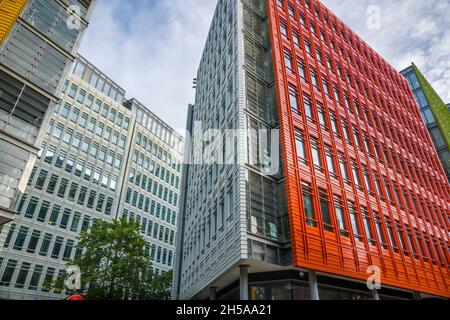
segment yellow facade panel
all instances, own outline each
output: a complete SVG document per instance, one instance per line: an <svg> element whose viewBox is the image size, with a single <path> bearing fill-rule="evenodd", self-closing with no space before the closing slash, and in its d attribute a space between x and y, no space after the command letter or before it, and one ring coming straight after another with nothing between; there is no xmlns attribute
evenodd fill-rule
<svg viewBox="0 0 450 320"><path fill-rule="evenodd" d="M11 29L21 12L28 0L0 0L0 46L8 35Z"/></svg>

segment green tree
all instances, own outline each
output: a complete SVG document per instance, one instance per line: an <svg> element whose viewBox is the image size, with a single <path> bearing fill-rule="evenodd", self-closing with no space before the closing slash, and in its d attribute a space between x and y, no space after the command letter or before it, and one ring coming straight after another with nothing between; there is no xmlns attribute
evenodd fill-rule
<svg viewBox="0 0 450 320"><path fill-rule="evenodd" d="M141 235L139 225L133 221L128 222L125 218L111 222L99 221L92 227L88 233L81 233L77 247L85 250L67 265L77 265L81 271L81 283L86 292L87 299L98 300L137 300L168 299L170 291L172 272L168 272L160 275L153 273L147 243Z"/></svg>

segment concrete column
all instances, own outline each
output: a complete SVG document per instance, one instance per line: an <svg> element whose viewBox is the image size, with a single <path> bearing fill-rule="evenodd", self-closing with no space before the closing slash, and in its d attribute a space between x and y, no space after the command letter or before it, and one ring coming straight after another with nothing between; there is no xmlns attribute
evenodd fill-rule
<svg viewBox="0 0 450 320"><path fill-rule="evenodd" d="M209 288L210 292L210 299L211 301L216 300L217 291L217 287L211 287Z"/></svg>
<svg viewBox="0 0 450 320"><path fill-rule="evenodd" d="M240 300L244 300L243 301L249 300L248 289L248 271L249 265L241 265L239 266L240 270Z"/></svg>
<svg viewBox="0 0 450 320"><path fill-rule="evenodd" d="M320 300L319 297L318 285L317 280L316 272L313 270L309 270L308 273L309 286L310 292L310 296L311 300Z"/></svg>
<svg viewBox="0 0 450 320"><path fill-rule="evenodd" d="M372 299L375 300L380 300L379 294L377 289L373 289L372 291L371 289Z"/></svg>

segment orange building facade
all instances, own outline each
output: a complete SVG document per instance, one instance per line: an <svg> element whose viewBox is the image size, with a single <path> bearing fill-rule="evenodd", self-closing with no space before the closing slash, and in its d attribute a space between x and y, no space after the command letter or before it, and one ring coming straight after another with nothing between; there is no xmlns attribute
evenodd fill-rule
<svg viewBox="0 0 450 320"><path fill-rule="evenodd" d="M432 297L450 297L450 264L449 241L450 186L406 79L317 0L219 0L197 74L195 103L188 108L187 130L196 141L204 135L194 124L201 122L203 129L213 128L223 131L226 138L228 129L253 132L248 136L237 134L236 140L226 141L220 152L228 165L190 163L203 148L187 146L182 177L177 249L172 297L176 299L309 300L326 299L418 299ZM272 142L260 141L265 132L270 132ZM282 141L279 150L272 147Z"/></svg>
<svg viewBox="0 0 450 320"><path fill-rule="evenodd" d="M380 284L450 298L450 263L449 240L450 187L406 80L391 66L325 7L318 1L268 0L268 12L278 105L290 230L293 266L365 281L374 269L380 270Z"/></svg>

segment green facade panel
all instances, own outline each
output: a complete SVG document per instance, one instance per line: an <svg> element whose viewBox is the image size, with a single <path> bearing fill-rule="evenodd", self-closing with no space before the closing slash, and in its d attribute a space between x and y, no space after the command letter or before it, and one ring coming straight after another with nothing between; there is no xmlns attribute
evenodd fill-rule
<svg viewBox="0 0 450 320"><path fill-rule="evenodd" d="M441 131L448 148L450 148L450 111L447 106L430 84L424 76L420 71L414 63L413 68L416 75L425 95L425 96L436 119L436 121Z"/></svg>

